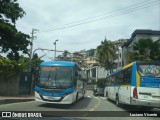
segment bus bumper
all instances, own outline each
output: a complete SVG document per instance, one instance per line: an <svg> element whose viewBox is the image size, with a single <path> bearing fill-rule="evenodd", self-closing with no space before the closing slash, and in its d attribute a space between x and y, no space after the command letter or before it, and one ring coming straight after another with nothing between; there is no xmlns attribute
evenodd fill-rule
<svg viewBox="0 0 160 120"><path fill-rule="evenodd" d="M43 98L42 100L42 96L40 96L36 91L35 93L35 100L39 102L47 103L58 104L72 104L74 102L73 99L73 94L70 94L64 97L62 100L54 102L56 101L49 99L47 101L47 97L49 96L43 96L44 99L45 97L45 101ZM60 98L59 97L59 99L60 99Z"/></svg>
<svg viewBox="0 0 160 120"><path fill-rule="evenodd" d="M131 98L131 105L147 106L150 107L160 108L160 100L154 101L156 100L141 100L133 98Z"/></svg>

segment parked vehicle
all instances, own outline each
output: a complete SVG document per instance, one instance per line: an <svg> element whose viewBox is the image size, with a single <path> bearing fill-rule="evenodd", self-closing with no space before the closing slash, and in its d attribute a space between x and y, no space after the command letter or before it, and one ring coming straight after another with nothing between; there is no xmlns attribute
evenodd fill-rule
<svg viewBox="0 0 160 120"><path fill-rule="evenodd" d="M93 94L96 96L101 95L99 96L104 96L104 88L100 87L98 87L93 90Z"/></svg>

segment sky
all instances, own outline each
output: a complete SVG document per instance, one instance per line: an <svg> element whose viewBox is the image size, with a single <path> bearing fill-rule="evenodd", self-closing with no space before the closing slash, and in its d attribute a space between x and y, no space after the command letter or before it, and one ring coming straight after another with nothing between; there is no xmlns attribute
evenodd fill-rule
<svg viewBox="0 0 160 120"><path fill-rule="evenodd" d="M49 49L55 49L55 45L53 43L58 39L56 46L57 50L63 51L66 50L72 53L76 51L94 49L101 44L105 37L109 40L114 41L120 39L129 39L132 33L137 29L143 29L160 30L160 0L18 0L19 5L21 6L26 13L23 18L19 19L16 23L16 28L24 33L31 35L32 29L37 29L38 31L34 33L36 37L33 42L33 51L38 48ZM54 56L54 52L44 51L38 50L34 52L37 53L39 57L43 56L42 60L53 60ZM57 55L63 54L59 52Z"/></svg>

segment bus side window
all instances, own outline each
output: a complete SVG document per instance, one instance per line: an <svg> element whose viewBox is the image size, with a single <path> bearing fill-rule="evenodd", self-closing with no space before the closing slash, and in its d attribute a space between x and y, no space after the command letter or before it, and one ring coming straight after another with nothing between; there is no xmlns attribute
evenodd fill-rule
<svg viewBox="0 0 160 120"><path fill-rule="evenodd" d="M116 80L115 76L112 76L111 79L112 82L111 82L113 86L116 82Z"/></svg>
<svg viewBox="0 0 160 120"><path fill-rule="evenodd" d="M116 74L115 77L115 83L118 84L119 80L119 74Z"/></svg>
<svg viewBox="0 0 160 120"><path fill-rule="evenodd" d="M79 73L78 66L76 64L74 71L75 69L75 73L74 84L76 86L79 75Z"/></svg>
<svg viewBox="0 0 160 120"><path fill-rule="evenodd" d="M129 84L131 80L131 68L129 68L123 71L123 77L124 75L123 80L124 85L125 84Z"/></svg>
<svg viewBox="0 0 160 120"><path fill-rule="evenodd" d="M119 80L118 82L120 85L123 81L123 74L124 73L120 72L118 78L119 76Z"/></svg>
<svg viewBox="0 0 160 120"><path fill-rule="evenodd" d="M109 77L107 82L107 86L110 86L110 77Z"/></svg>
<svg viewBox="0 0 160 120"><path fill-rule="evenodd" d="M109 86L110 84L110 79L109 78L111 77L107 77L106 80L106 86Z"/></svg>
<svg viewBox="0 0 160 120"><path fill-rule="evenodd" d="M111 81L111 77L109 77L108 80L108 85L110 86L112 84Z"/></svg>
<svg viewBox="0 0 160 120"><path fill-rule="evenodd" d="M110 85L113 85L113 76L111 76L110 79Z"/></svg>

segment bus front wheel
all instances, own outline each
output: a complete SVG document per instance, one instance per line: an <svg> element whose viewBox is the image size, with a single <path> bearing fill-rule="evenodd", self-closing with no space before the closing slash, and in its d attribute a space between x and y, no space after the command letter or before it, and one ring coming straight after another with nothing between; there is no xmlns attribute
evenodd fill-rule
<svg viewBox="0 0 160 120"><path fill-rule="evenodd" d="M78 101L78 96L79 96L77 91L76 97L76 101Z"/></svg>
<svg viewBox="0 0 160 120"><path fill-rule="evenodd" d="M83 99L85 95L85 91L83 91L83 95L82 97Z"/></svg>
<svg viewBox="0 0 160 120"><path fill-rule="evenodd" d="M118 95L116 95L116 106L120 107L118 106L120 106L119 99Z"/></svg>
<svg viewBox="0 0 160 120"><path fill-rule="evenodd" d="M108 99L108 92L106 92L106 96Z"/></svg>

